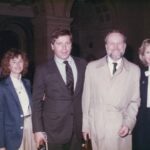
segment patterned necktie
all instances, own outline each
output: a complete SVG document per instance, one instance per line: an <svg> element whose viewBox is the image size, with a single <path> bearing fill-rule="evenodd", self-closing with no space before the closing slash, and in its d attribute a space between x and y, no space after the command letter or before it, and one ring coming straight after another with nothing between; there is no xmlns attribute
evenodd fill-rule
<svg viewBox="0 0 150 150"><path fill-rule="evenodd" d="M117 68L117 63L115 61L113 64L113 74L116 72Z"/></svg>
<svg viewBox="0 0 150 150"><path fill-rule="evenodd" d="M73 73L71 67L68 62L69 61L64 61L64 62L66 65L66 83L67 87L69 90L72 96L74 93L74 84Z"/></svg>

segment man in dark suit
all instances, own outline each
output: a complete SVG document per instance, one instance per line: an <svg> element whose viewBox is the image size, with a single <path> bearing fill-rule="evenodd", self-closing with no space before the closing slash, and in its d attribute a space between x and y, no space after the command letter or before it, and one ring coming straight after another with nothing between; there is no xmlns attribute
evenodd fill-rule
<svg viewBox="0 0 150 150"><path fill-rule="evenodd" d="M82 59L73 57L70 55L72 47L72 35L69 30L63 29L58 29L52 33L51 44L52 49L54 53L54 57L50 59L47 63L43 64L36 68L34 79L33 92L33 130L35 134L36 144L37 142L37 147L45 140L44 136L42 132L45 132L47 134L47 138L49 150L81 150L81 134L82 120L81 99L83 86L84 76L86 66L86 62Z"/></svg>

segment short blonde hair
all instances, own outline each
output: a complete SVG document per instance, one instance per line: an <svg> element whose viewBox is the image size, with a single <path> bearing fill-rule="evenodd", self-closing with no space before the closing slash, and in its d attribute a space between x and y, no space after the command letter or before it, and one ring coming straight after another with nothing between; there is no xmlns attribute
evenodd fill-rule
<svg viewBox="0 0 150 150"><path fill-rule="evenodd" d="M139 58L143 64L143 65L147 66L148 65L146 60L145 59L144 54L147 47L150 46L150 39L147 39L143 40L143 41L139 49Z"/></svg>

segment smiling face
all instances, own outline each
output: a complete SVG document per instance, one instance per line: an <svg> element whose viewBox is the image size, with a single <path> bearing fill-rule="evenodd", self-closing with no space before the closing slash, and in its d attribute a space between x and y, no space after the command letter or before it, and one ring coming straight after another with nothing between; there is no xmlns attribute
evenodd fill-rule
<svg viewBox="0 0 150 150"><path fill-rule="evenodd" d="M110 33L106 38L106 42L105 46L106 50L108 56L110 57L115 61L121 58L124 54L126 46L126 44L124 40L124 38L122 34L117 32L112 32L114 33Z"/></svg>
<svg viewBox="0 0 150 150"><path fill-rule="evenodd" d="M18 76L22 73L24 65L24 62L21 56L22 55L18 55L18 56L11 59L10 58L9 65L10 73L15 76Z"/></svg>
<svg viewBox="0 0 150 150"><path fill-rule="evenodd" d="M55 56L56 56L61 59L64 60L65 60L70 56L72 45L71 39L69 35L62 35L64 36L59 36L55 41L52 45L51 43L52 50L54 51Z"/></svg>

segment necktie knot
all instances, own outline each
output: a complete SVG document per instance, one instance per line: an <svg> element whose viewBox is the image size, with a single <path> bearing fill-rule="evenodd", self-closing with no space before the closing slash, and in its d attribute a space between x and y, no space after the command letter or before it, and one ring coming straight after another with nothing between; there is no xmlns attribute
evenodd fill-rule
<svg viewBox="0 0 150 150"><path fill-rule="evenodd" d="M117 68L117 63L115 62L113 62L113 74L116 72Z"/></svg>
<svg viewBox="0 0 150 150"><path fill-rule="evenodd" d="M68 65L69 64L68 61L64 61L63 63Z"/></svg>
<svg viewBox="0 0 150 150"><path fill-rule="evenodd" d="M67 70L69 66L70 67L69 63L67 62L69 61L67 61L62 62L66 65L66 68Z"/></svg>
<svg viewBox="0 0 150 150"><path fill-rule="evenodd" d="M71 67L68 62L69 61L64 61L64 64L66 64L66 85L69 90L73 96L74 90L74 84L73 73Z"/></svg>

